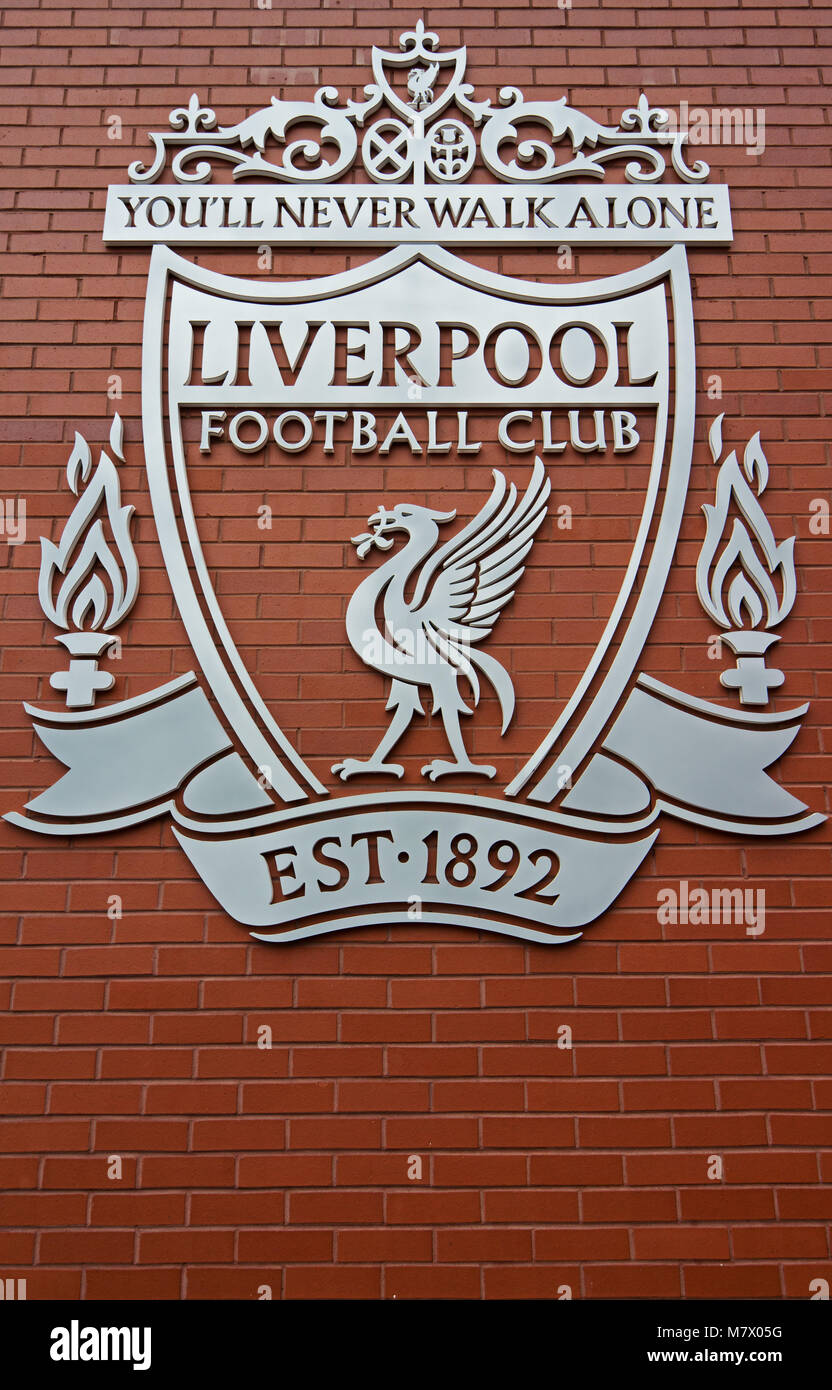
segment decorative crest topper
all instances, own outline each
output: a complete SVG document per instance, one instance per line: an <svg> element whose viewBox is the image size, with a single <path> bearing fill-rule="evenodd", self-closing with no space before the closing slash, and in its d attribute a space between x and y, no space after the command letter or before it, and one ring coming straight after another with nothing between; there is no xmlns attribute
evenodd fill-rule
<svg viewBox="0 0 832 1390"><path fill-rule="evenodd" d="M625 161L624 178L634 184L659 182L669 166L682 183L701 183L710 171L701 160L689 166L685 158L686 132L673 129L668 111L652 107L643 93L634 108L624 111L618 128L605 126L567 105L565 96L553 101L527 100L517 88L506 86L499 91L499 106L473 100L474 88L463 81L468 50L439 51L439 38L420 22L400 38L400 54L372 47L373 82L365 86L366 101L341 105L335 88L321 87L311 102L272 98L269 106L232 126L217 128L217 116L193 94L187 108L177 108L170 115L171 132L150 135L157 156L148 167L137 161L129 169L133 184L157 183L172 151L171 173L176 183L199 184L210 181L216 165L230 165L234 180L257 178L296 183L323 183L342 178L358 161L368 177L377 183L456 183L468 176L476 157L477 146L471 128L482 129L481 156L486 168L500 181L519 184L546 184L580 177L603 181L609 165ZM523 126L547 128L550 140L522 137ZM318 126L317 134L289 140L293 126ZM468 119L470 125L441 114L453 106ZM394 113L368 124L384 103ZM557 147L568 140L572 157L560 158ZM395 74L405 76L405 92L396 89ZM438 84L445 68L451 69L444 86ZM359 149L357 129L367 128ZM327 146L336 146L334 158L324 154Z"/></svg>

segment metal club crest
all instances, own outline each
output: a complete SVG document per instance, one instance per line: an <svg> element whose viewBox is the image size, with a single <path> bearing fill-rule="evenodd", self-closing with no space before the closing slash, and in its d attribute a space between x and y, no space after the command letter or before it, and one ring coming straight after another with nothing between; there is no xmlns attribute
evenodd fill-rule
<svg viewBox="0 0 832 1390"><path fill-rule="evenodd" d="M765 772L796 738L807 705L772 714L763 708L784 677L765 662L796 596L793 539L776 539L761 504L769 472L759 435L726 456L720 418L709 431L716 494L706 513L695 591L737 662L721 679L741 707L710 703L644 672L643 655L674 563L693 454L695 389L693 311L685 246L730 242L729 191L686 160L685 139L644 97L613 126L603 126L559 100L528 100L513 87L481 102L465 79L466 49L445 51L420 22L393 53L374 48L366 101L342 104L331 87L307 101L277 101L226 129L196 98L171 114L171 131L152 135L156 158L108 193L104 237L112 245L152 245L144 326L142 431L150 504L171 590L194 655L194 669L135 698L109 700L108 653L139 592L139 575L117 469L125 454L118 420L94 471L89 445L78 435L66 476L77 501L57 544L44 539L39 597L71 660L50 682L67 701L64 711L25 707L43 744L69 770L10 820L42 835L105 835L162 816L220 906L261 940L284 941L415 916L550 944L572 941L614 902L653 846L666 815L742 837L793 834L821 821ZM334 759L302 746L252 668L227 616L199 510L197 479L223 448L239 463L344 467L343 487L370 454L388 471L362 526L331 538L347 547L340 643L376 690L378 738L346 720ZM487 708L494 746L517 722L521 706L511 662L513 606L550 562L562 471L577 459L589 471L599 457L623 466L638 450L631 545L587 663L505 783L476 740ZM588 283L543 283L479 268L462 250L563 244L656 249L644 265ZM308 246L311 277L293 281L237 278L196 264L174 247ZM396 750L426 716L441 727L445 750L415 770ZM351 270L314 275L315 247L377 249ZM449 507L443 471L456 465L474 480L470 505ZM407 461L430 465L436 488L409 487ZM486 417L498 442L479 437Z"/></svg>

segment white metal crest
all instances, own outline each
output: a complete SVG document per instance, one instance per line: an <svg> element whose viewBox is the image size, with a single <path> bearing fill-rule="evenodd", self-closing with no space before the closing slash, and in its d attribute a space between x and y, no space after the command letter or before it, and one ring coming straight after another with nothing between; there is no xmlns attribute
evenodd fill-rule
<svg viewBox="0 0 832 1390"><path fill-rule="evenodd" d="M105 453L93 475L89 447L78 435L67 475L78 500L59 544L44 540L39 597L72 661L51 683L66 695L66 712L27 707L41 740L69 771L10 820L45 835L108 834L162 815L218 902L262 939L288 941L352 927L425 918L547 943L572 941L614 901L656 841L662 814L738 835L780 835L806 829L821 820L765 773L796 736L807 705L776 713L725 709L649 677L640 664L675 555L693 452L695 397L693 310L684 245L731 240L728 191L685 160L685 135L643 97L612 128L556 100L530 100L505 87L495 107L465 82L466 49L445 50L420 21L393 52L374 47L366 100L340 106L334 89L322 87L311 101L278 101L227 128L194 96L152 140L157 156L108 192L105 241L155 245L148 280L143 350L143 439L154 522L174 597L201 674L191 671L146 694L95 707L114 679L98 669L138 593L138 570L116 465ZM466 520L442 505L441 479L428 505L386 496L352 543L369 569L345 609L345 643L387 682L388 727L369 757L344 748L328 781L313 772L247 669L223 614L203 549L191 487L187 420L196 420L202 455L223 438L243 456L277 446L286 454L334 451L334 429L352 421L352 449L474 456L482 446L468 434L471 411L493 411L507 465L493 471L492 495ZM475 712L482 680L497 692L503 733L515 714L514 682L488 646L552 517L561 456L636 449L643 415L652 422L635 538L609 618L570 699L502 794L454 793L454 775L495 778L496 768L470 756L461 726ZM764 706L784 677L764 662L796 594L792 539L777 543L759 500L769 475L759 436L723 459L721 416L709 435L718 478L697 573L697 593L738 662L721 680L746 705ZM664 247L647 265L591 283L542 284L481 270L452 253L451 245L556 245L561 243ZM360 269L288 283L229 277L182 259L170 245L261 243L388 246L388 251ZM392 754L428 694L442 719L450 756L434 758L410 788ZM624 184L603 185L608 169L623 161ZM382 440L373 411L394 418ZM118 420L110 450L124 460ZM417 381L419 422L408 405ZM233 183L211 183L223 168Z"/></svg>

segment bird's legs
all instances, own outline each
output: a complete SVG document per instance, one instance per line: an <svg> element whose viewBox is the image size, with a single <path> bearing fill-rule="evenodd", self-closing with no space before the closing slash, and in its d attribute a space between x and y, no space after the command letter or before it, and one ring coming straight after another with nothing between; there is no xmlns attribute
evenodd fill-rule
<svg viewBox="0 0 832 1390"><path fill-rule="evenodd" d="M394 678L386 708L396 710L390 724L369 760L347 758L332 767L331 771L344 781L359 773L381 773L401 778L404 774L404 765L384 762L386 757L407 729L415 713L423 713L417 687Z"/></svg>
<svg viewBox="0 0 832 1390"><path fill-rule="evenodd" d="M466 708L461 702L455 703L449 701L440 705L440 712L450 747L457 760L456 763L441 759L435 759L421 768L422 774L432 781L448 774L471 773L493 778L496 774L495 766L474 763L469 759L464 743L459 720L460 710Z"/></svg>

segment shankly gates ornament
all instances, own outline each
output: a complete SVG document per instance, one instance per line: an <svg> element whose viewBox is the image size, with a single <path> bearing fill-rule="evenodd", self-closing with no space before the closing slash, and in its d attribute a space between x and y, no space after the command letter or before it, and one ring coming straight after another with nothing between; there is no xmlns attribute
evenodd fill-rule
<svg viewBox="0 0 832 1390"><path fill-rule="evenodd" d="M330 87L308 102L277 101L228 129L194 97L153 140L157 157L108 194L104 239L113 246L151 244L143 352L143 432L150 500L173 595L200 668L138 697L95 707L114 679L102 669L140 584L116 464L124 455L119 417L97 462L79 434L66 473L77 502L57 545L43 540L39 598L71 660L51 681L66 696L66 713L26 707L42 742L69 770L10 821L46 835L106 834L162 816L219 904L262 941L289 941L352 927L427 918L544 943L569 942L612 904L655 843L663 814L741 836L795 833L821 821L765 772L793 741L808 706L761 713L783 675L765 662L795 595L793 539L777 544L760 502L769 473L759 437L724 457L720 417L709 431L717 482L697 571L697 595L737 659L721 683L738 694L741 710L708 703L642 673L640 663L674 558L686 498L694 435L694 333L685 246L730 242L729 192L685 159L686 136L644 98L609 128L557 101L528 101L513 87L479 103L465 79L466 49L445 52L420 22L393 53L374 48L366 101L341 104ZM191 481L220 439L246 457L274 442L288 458L311 451L323 463L346 439L354 468L365 453L450 456L477 469L477 412L492 412L513 477L483 467L487 500L465 519L443 504L441 478L425 506L403 492L383 497L353 542L364 566L347 607L343 640L376 677L382 738L359 758L360 731L343 728L344 747L325 784L306 764L246 667L223 615L202 546ZM648 438L652 451L632 550L601 636L564 709L502 793L494 785L497 768L469 752L482 689L496 693L503 734L514 719L514 679L490 646L494 632L511 644L512 601L547 529L556 536L559 455L628 454ZM563 247L558 244L659 248L648 265L587 284L544 284L481 270L454 248ZM387 248L358 268L293 283L250 281L204 269L170 249L175 245ZM395 759L396 744L426 708L440 719L447 747L413 779ZM477 791L453 790L461 773ZM211 183L224 165L234 183ZM604 182L614 166L625 181Z"/></svg>

